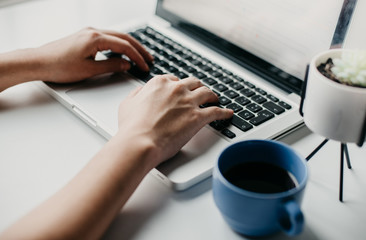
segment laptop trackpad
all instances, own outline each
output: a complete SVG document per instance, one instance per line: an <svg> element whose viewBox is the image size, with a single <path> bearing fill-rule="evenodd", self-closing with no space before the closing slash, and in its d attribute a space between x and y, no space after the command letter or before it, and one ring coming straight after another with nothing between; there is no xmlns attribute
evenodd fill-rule
<svg viewBox="0 0 366 240"><path fill-rule="evenodd" d="M83 112L85 112L98 123L102 122L112 130L111 135L114 135L118 129L118 108L121 101L133 90L138 86L142 85L135 80L133 80L128 74L105 74L92 79L88 80L83 84L66 92L67 95L80 107Z"/></svg>

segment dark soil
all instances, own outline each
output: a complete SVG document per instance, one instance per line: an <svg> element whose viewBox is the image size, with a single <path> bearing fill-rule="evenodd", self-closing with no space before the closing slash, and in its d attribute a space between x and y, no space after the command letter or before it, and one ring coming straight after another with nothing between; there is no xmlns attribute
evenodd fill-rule
<svg viewBox="0 0 366 240"><path fill-rule="evenodd" d="M347 85L350 86L365 88L365 87L357 85L350 85L350 84L339 81L335 75L331 70L331 69L334 65L332 60L333 59L329 58L328 59L325 63L321 63L317 68L320 73L321 73L326 77L332 80L341 84Z"/></svg>
<svg viewBox="0 0 366 240"><path fill-rule="evenodd" d="M340 82L336 77L332 71L331 70L331 69L334 65L332 60L333 59L329 58L328 59L325 63L321 63L317 68L320 73L321 73L326 77L335 81Z"/></svg>

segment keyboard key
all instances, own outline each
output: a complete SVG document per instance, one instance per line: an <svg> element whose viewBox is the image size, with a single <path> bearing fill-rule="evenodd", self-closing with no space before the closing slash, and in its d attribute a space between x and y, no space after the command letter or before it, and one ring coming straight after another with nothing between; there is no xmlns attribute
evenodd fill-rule
<svg viewBox="0 0 366 240"><path fill-rule="evenodd" d="M175 56L171 55L170 54L167 58L168 60L174 62L178 62L179 61Z"/></svg>
<svg viewBox="0 0 366 240"><path fill-rule="evenodd" d="M202 80L203 82L209 85L213 85L217 83L217 81L211 78L206 78Z"/></svg>
<svg viewBox="0 0 366 240"><path fill-rule="evenodd" d="M203 65L202 61L198 59L195 59L191 61L191 64L195 66L199 66Z"/></svg>
<svg viewBox="0 0 366 240"><path fill-rule="evenodd" d="M220 77L219 80L225 84L229 84L230 83L234 81L230 78L226 77Z"/></svg>
<svg viewBox="0 0 366 240"><path fill-rule="evenodd" d="M181 79L187 78L189 76L185 73L180 71L174 74L176 75L176 76Z"/></svg>
<svg viewBox="0 0 366 240"><path fill-rule="evenodd" d="M239 111L238 116L239 116L245 120L248 120L254 117L255 115L249 111L245 110L240 112Z"/></svg>
<svg viewBox="0 0 366 240"><path fill-rule="evenodd" d="M282 107L286 108L287 109L291 109L292 108L291 105L287 104L286 102L280 101L278 104Z"/></svg>
<svg viewBox="0 0 366 240"><path fill-rule="evenodd" d="M188 64L183 61L178 61L177 64L178 66L183 68L187 66L187 65Z"/></svg>
<svg viewBox="0 0 366 240"><path fill-rule="evenodd" d="M267 101L266 98L260 95L254 95L251 99L255 102L259 104L261 104Z"/></svg>
<svg viewBox="0 0 366 240"><path fill-rule="evenodd" d="M262 89L257 87L255 90L260 94L263 95L263 96L267 94L267 92Z"/></svg>
<svg viewBox="0 0 366 240"><path fill-rule="evenodd" d="M190 73L193 73L197 71L194 67L190 66L186 66L185 68L184 66L184 70L185 70Z"/></svg>
<svg viewBox="0 0 366 240"><path fill-rule="evenodd" d="M270 94L269 95L268 93L267 98L274 102L278 102L280 100L274 96Z"/></svg>
<svg viewBox="0 0 366 240"><path fill-rule="evenodd" d="M263 107L267 108L270 111L276 114L277 115L278 115L284 112L285 110L283 108L272 102L267 102L263 104Z"/></svg>
<svg viewBox="0 0 366 240"><path fill-rule="evenodd" d="M218 78L222 76L222 73L217 71L210 71L209 74L216 78Z"/></svg>
<svg viewBox="0 0 366 240"><path fill-rule="evenodd" d="M255 92L248 88L244 89L240 91L243 95L247 97L251 97L251 96L255 95Z"/></svg>
<svg viewBox="0 0 366 240"><path fill-rule="evenodd" d="M257 126L274 117L274 114L266 110L262 110L264 111L259 112L257 116L257 117L252 118L249 122L254 125Z"/></svg>
<svg viewBox="0 0 366 240"><path fill-rule="evenodd" d="M240 77L235 75L233 76L237 81L241 82L245 82L243 81L245 80Z"/></svg>
<svg viewBox="0 0 366 240"><path fill-rule="evenodd" d="M215 63L212 63L213 66L218 70L222 70L223 68L219 65Z"/></svg>
<svg viewBox="0 0 366 240"><path fill-rule="evenodd" d="M178 70L176 67L172 66L167 66L169 67L165 67L166 70L171 73L175 73L179 71Z"/></svg>
<svg viewBox="0 0 366 240"><path fill-rule="evenodd" d="M250 88L254 88L257 87L253 84L247 81L244 81L244 84L248 86Z"/></svg>
<svg viewBox="0 0 366 240"><path fill-rule="evenodd" d="M193 60L192 56L189 54L185 54L181 55L182 58L188 61L189 61Z"/></svg>
<svg viewBox="0 0 366 240"><path fill-rule="evenodd" d="M182 49L181 47L177 45L173 45L174 47L173 51L172 49L171 51L180 56L181 55L183 54Z"/></svg>
<svg viewBox="0 0 366 240"><path fill-rule="evenodd" d="M169 57L169 54L164 50L161 49L157 51L157 54L161 56L166 57L166 58Z"/></svg>
<svg viewBox="0 0 366 240"><path fill-rule="evenodd" d="M226 69L221 70L227 75L232 76L233 76L233 73Z"/></svg>
<svg viewBox="0 0 366 240"><path fill-rule="evenodd" d="M206 65L203 65L199 66L202 70L207 72L212 71L212 68L210 66Z"/></svg>
<svg viewBox="0 0 366 240"><path fill-rule="evenodd" d="M221 132L222 134L231 139L235 138L236 136L237 135L228 129L223 129Z"/></svg>
<svg viewBox="0 0 366 240"><path fill-rule="evenodd" d="M231 104L227 105L227 108L232 109L234 112L238 112L242 110L244 108L239 105L235 103L230 103Z"/></svg>
<svg viewBox="0 0 366 240"><path fill-rule="evenodd" d="M250 103L252 104L248 104L246 107L247 109L255 113L263 109L262 107L254 103Z"/></svg>
<svg viewBox="0 0 366 240"><path fill-rule="evenodd" d="M253 126L244 120L235 115L234 115L231 121L232 124L241 130L245 132L251 129L252 127L253 129Z"/></svg>
<svg viewBox="0 0 366 240"><path fill-rule="evenodd" d="M156 75L160 75L164 73L163 72L162 70L155 66L154 66L150 68L150 72Z"/></svg>
<svg viewBox="0 0 366 240"><path fill-rule="evenodd" d="M214 90L211 90L219 97L222 95L220 93Z"/></svg>
<svg viewBox="0 0 366 240"><path fill-rule="evenodd" d="M225 105L230 104L228 103L232 103L230 102L232 101L227 98L223 96L220 96L219 99L219 103L224 106Z"/></svg>
<svg viewBox="0 0 366 240"><path fill-rule="evenodd" d="M206 78L208 76L202 72L198 72L200 71L193 73L194 76L200 79Z"/></svg>
<svg viewBox="0 0 366 240"><path fill-rule="evenodd" d="M165 68L168 67L169 67L169 63L164 60L157 59L155 60L155 64L156 64Z"/></svg>
<svg viewBox="0 0 366 240"><path fill-rule="evenodd" d="M229 91L225 91L224 94L225 95L230 98L233 99L239 96L239 94L232 90L227 90Z"/></svg>
<svg viewBox="0 0 366 240"><path fill-rule="evenodd" d="M220 84L217 84L213 86L214 88L215 89L219 91L219 92L223 92L229 89L224 85L219 83Z"/></svg>
<svg viewBox="0 0 366 240"><path fill-rule="evenodd" d="M243 106L249 104L251 101L248 99L242 96L237 98L234 100L238 103Z"/></svg>
<svg viewBox="0 0 366 240"><path fill-rule="evenodd" d="M219 131L220 131L227 127L228 124L227 123L223 121L217 120L218 121L214 121L209 124L210 126Z"/></svg>
<svg viewBox="0 0 366 240"><path fill-rule="evenodd" d="M244 88L245 87L241 84L236 82L234 82L230 84L230 87L236 90L240 90Z"/></svg>

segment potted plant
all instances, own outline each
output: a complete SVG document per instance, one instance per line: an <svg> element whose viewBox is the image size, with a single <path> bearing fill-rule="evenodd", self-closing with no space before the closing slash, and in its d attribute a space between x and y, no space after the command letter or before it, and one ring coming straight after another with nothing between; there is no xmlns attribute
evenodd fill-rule
<svg viewBox="0 0 366 240"><path fill-rule="evenodd" d="M306 87L303 96L303 103L302 110L305 124L314 132L323 136L327 139L331 139L344 143L357 143L360 147L365 140L366 116L366 51L351 50L343 49L332 49L321 53L315 56L309 64Z"/></svg>

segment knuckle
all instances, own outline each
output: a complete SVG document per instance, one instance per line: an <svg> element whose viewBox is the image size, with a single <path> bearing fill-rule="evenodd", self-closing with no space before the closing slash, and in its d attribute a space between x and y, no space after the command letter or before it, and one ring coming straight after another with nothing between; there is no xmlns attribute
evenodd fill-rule
<svg viewBox="0 0 366 240"><path fill-rule="evenodd" d="M94 30L96 29L90 26L88 26L84 28L83 31L89 31Z"/></svg>
<svg viewBox="0 0 366 240"><path fill-rule="evenodd" d="M185 90L186 88L184 84L183 83L179 81L180 82L178 82L175 84L172 92L176 94L182 94Z"/></svg>
<svg viewBox="0 0 366 240"><path fill-rule="evenodd" d="M165 75L158 75L154 77L149 81L159 82L163 82L167 81L167 76Z"/></svg>
<svg viewBox="0 0 366 240"><path fill-rule="evenodd" d="M193 110L190 117L193 122L197 122L201 120L202 117L200 116L202 115L200 109L197 108L193 109Z"/></svg>
<svg viewBox="0 0 366 240"><path fill-rule="evenodd" d="M97 41L99 38L100 40L100 38L102 34L100 32L93 28L88 28L85 30L85 34L87 38L91 41Z"/></svg>

